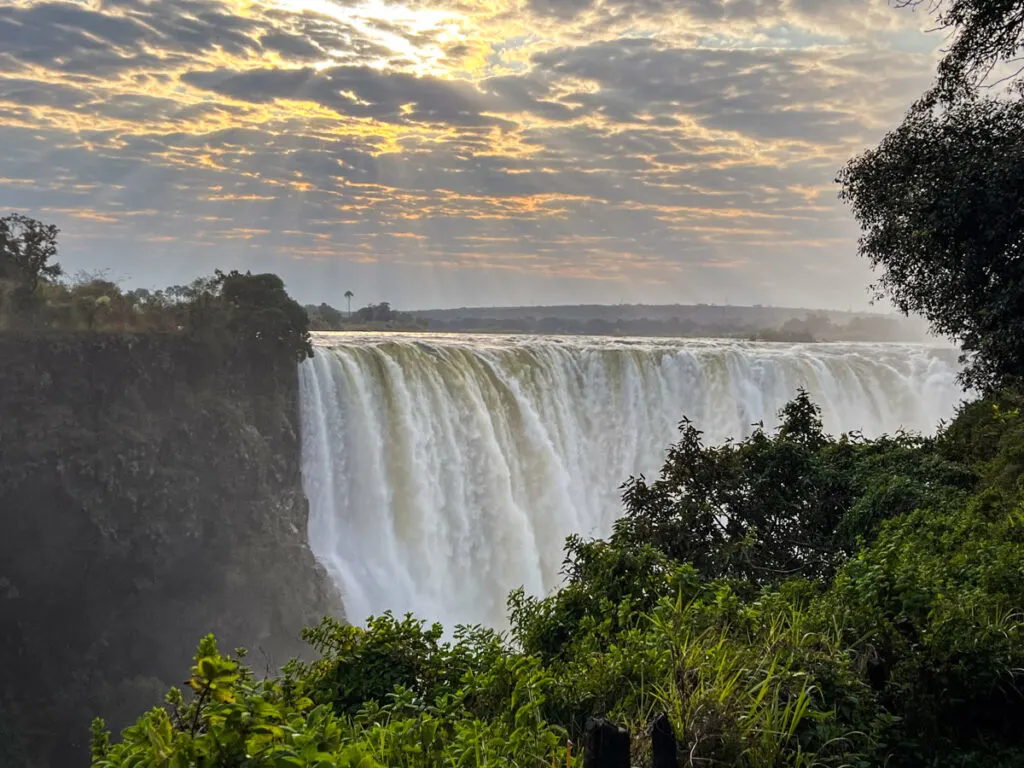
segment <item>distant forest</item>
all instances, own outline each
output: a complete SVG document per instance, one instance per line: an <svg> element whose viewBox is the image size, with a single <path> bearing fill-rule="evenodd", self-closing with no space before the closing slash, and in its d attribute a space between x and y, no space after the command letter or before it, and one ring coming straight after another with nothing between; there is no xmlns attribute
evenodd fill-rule
<svg viewBox="0 0 1024 768"><path fill-rule="evenodd" d="M339 310L325 303L318 305L306 305L305 309L310 319L311 330L325 331L354 330L424 330L428 328L429 322L408 313L393 309L388 302L366 305L355 312Z"/></svg>
<svg viewBox="0 0 1024 768"><path fill-rule="evenodd" d="M759 306L693 305L581 305L530 307L471 308L401 312L384 303L367 305L355 312L346 312L325 304L306 306L313 330L429 330L437 332L686 337L726 337L765 341L796 342L834 341L923 341L926 337L926 327L918 320L902 316Z"/></svg>

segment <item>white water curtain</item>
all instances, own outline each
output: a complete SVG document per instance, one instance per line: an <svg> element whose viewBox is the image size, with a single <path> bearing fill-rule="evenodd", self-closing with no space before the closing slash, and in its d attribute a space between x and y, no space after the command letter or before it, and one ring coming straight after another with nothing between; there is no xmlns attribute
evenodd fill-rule
<svg viewBox="0 0 1024 768"><path fill-rule="evenodd" d="M532 594L545 594L557 585L566 534L607 535L620 511L620 484L632 474L655 476L685 414L713 441L746 435L755 421L774 426L777 412L803 386L821 407L828 431L860 430L869 437L903 428L930 433L962 397L956 383L956 354L949 349L893 344L759 344L742 342L457 336L364 336L339 334L318 337L315 357L300 366L303 479L310 502L309 540L312 550L340 587L349 619L356 622L389 609L445 622L504 626L507 592L522 585Z"/></svg>

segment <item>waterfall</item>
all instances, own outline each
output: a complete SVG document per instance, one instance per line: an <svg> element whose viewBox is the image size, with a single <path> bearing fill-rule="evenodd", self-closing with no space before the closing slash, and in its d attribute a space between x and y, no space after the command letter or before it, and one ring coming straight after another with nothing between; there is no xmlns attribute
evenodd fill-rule
<svg viewBox="0 0 1024 768"><path fill-rule="evenodd" d="M620 511L620 484L633 474L656 475L682 416L689 416L711 442L747 435L755 421L774 427L778 410L803 386L820 406L829 432L860 430L868 437L901 429L930 432L953 412L962 395L955 382L956 354L950 349L904 344L766 344L729 341L490 336L319 334L313 358L299 366L303 483L310 502L309 541L314 553L340 587L348 617L355 622L388 609L446 623L504 624L507 592L521 585L532 594L545 594L558 584L565 535L606 536Z"/></svg>

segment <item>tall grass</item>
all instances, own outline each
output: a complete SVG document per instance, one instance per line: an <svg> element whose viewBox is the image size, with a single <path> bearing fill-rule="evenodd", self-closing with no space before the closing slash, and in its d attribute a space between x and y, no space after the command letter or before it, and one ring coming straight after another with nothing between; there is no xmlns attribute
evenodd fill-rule
<svg viewBox="0 0 1024 768"><path fill-rule="evenodd" d="M632 729L636 763L645 762L649 746L643 730L656 714L666 713L676 735L681 761L686 765L740 765L752 767L839 765L840 753L848 760L857 734L835 735L834 713L822 706L823 698L811 671L816 659L845 657L838 632L811 631L808 614L791 606L759 606L743 615L729 616L696 601L684 603L681 597L660 603L639 626L626 632L599 660L591 659L591 669L629 659L629 669L620 670L634 677L613 714Z"/></svg>

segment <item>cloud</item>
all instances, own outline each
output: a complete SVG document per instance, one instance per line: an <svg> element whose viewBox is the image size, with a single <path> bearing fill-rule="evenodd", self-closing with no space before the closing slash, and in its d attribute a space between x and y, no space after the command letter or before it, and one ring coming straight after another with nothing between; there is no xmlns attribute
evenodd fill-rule
<svg viewBox="0 0 1024 768"><path fill-rule="evenodd" d="M728 31L729 27L750 33L756 25L761 33L775 26L799 27L809 31L847 36L870 30L886 30L918 27L924 20L909 13L897 14L886 0L834 0L830 3L819 0L527 0L530 11L541 18L552 17L563 22L582 18L592 25L627 29L640 24L661 23L681 23L706 30Z"/></svg>
<svg viewBox="0 0 1024 768"><path fill-rule="evenodd" d="M739 132L768 139L806 137L827 142L853 138L862 132L864 117L861 100L870 96L876 112L892 108L894 100L901 105L923 81L919 74L927 68L925 57L881 52L853 64L842 51L743 50L664 47L654 40L644 38L604 41L590 45L552 50L533 57L537 68L546 74L550 94L561 77L591 84L589 89L562 94L560 102L579 105L574 114L596 114L613 122L630 123L658 118L677 121L682 115L713 129ZM892 71L911 71L918 76L909 78L887 75ZM535 99L546 95L534 88Z"/></svg>
<svg viewBox="0 0 1024 768"><path fill-rule="evenodd" d="M632 18L664 16L674 14L684 14L693 18L717 21L740 18L747 20L756 19L759 13L767 9L778 11L781 3L776 0L763 1L751 0L529 0L529 9L539 15L549 15L564 19L573 18L585 12L601 12L609 14L625 14Z"/></svg>
<svg viewBox="0 0 1024 768"><path fill-rule="evenodd" d="M484 114L488 106L485 96L469 83L414 76L404 73L387 73L368 67L333 67L317 71L309 68L289 70L281 69L258 69L239 72L229 70L188 72L181 79L190 85L234 98L258 103L281 99L315 102L342 115L399 123L421 122L463 126L512 125L498 118Z"/></svg>
<svg viewBox="0 0 1024 768"><path fill-rule="evenodd" d="M596 0L529 0L528 6L535 14L553 16L563 19L569 19L594 6Z"/></svg>
<svg viewBox="0 0 1024 768"><path fill-rule="evenodd" d="M63 259L70 269L108 267L140 284L176 283L216 266L274 269L305 299L335 301L334 288L345 284L367 300L390 299L400 306L524 301L721 300L803 303L846 302L868 276L853 254L856 234L831 185L837 166L892 125L928 80L932 56L906 18L875 0L688 0L555 0L551 2L414 0L386 3L322 0L119 0L51 2L21 1L0 6L0 205L52 219L65 228Z"/></svg>

